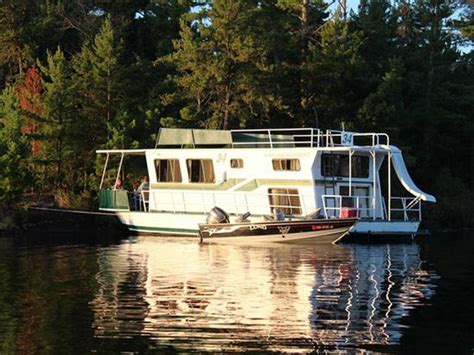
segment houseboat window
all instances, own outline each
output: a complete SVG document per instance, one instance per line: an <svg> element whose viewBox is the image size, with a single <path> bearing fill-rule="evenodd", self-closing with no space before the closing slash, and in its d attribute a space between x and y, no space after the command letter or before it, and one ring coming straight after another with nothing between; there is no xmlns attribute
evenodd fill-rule
<svg viewBox="0 0 474 355"><path fill-rule="evenodd" d="M299 195L297 189L273 188L268 189L270 206L272 213L277 208L281 210L285 214L297 215L301 214L301 207Z"/></svg>
<svg viewBox="0 0 474 355"><path fill-rule="evenodd" d="M322 176L326 176L349 177L349 154L322 154L321 168L321 172ZM369 178L369 157L360 155L352 155L352 178Z"/></svg>
<svg viewBox="0 0 474 355"><path fill-rule="evenodd" d="M187 168L190 182L195 183L215 183L215 177L213 163L211 159L187 159Z"/></svg>
<svg viewBox="0 0 474 355"><path fill-rule="evenodd" d="M300 169L300 163L299 159L273 159L272 162L273 166L273 170L278 171L299 171Z"/></svg>
<svg viewBox="0 0 474 355"><path fill-rule="evenodd" d="M231 168L243 168L243 160L241 159L231 159L230 162Z"/></svg>
<svg viewBox="0 0 474 355"><path fill-rule="evenodd" d="M182 182L181 172L180 170L179 161L176 159L156 159L155 162L156 174L158 182Z"/></svg>

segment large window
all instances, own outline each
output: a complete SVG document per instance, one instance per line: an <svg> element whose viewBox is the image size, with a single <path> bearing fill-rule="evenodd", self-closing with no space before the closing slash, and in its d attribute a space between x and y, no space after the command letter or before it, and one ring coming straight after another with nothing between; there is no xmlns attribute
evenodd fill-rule
<svg viewBox="0 0 474 355"><path fill-rule="evenodd" d="M181 172L180 170L179 161L176 159L156 159L155 162L156 174L158 182L182 182Z"/></svg>
<svg viewBox="0 0 474 355"><path fill-rule="evenodd" d="M349 154L322 154L321 168L321 172L322 176L349 177ZM353 155L351 164L352 168L352 178L369 178L369 157L360 155Z"/></svg>
<svg viewBox="0 0 474 355"><path fill-rule="evenodd" d="M299 195L297 189L275 188L268 189L270 206L272 213L276 209L280 209L284 214L296 215L301 214L301 207Z"/></svg>
<svg viewBox="0 0 474 355"><path fill-rule="evenodd" d="M278 171L299 171L300 169L300 163L299 159L274 159L272 160L273 170Z"/></svg>
<svg viewBox="0 0 474 355"><path fill-rule="evenodd" d="M189 159L185 162L187 162L187 166L188 174L190 182L195 183L215 183L215 177L213 163L211 159Z"/></svg>

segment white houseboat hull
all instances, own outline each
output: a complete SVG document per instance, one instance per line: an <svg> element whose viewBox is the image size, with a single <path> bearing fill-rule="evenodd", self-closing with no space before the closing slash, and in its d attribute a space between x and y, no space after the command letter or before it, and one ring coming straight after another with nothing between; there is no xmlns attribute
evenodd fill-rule
<svg viewBox="0 0 474 355"><path fill-rule="evenodd" d="M197 236L199 233L198 225L205 222L206 215L200 213L192 214L182 213L148 212L124 211L116 213L121 222L131 231L138 234L157 235L190 236ZM352 228L350 234L387 235L395 235L399 234L408 235L413 235L417 233L419 228L420 222L416 221L399 221L359 220ZM254 218L255 223L260 219Z"/></svg>
<svg viewBox="0 0 474 355"><path fill-rule="evenodd" d="M413 235L417 233L419 228L420 222L418 221L381 221L361 220L356 223L351 232L352 234L385 235Z"/></svg>
<svg viewBox="0 0 474 355"><path fill-rule="evenodd" d="M120 220L130 231L142 234L170 235L183 236L197 236L199 232L198 224L205 222L206 216L202 214L195 214L156 212L143 212L125 211L123 212L117 212L117 215Z"/></svg>

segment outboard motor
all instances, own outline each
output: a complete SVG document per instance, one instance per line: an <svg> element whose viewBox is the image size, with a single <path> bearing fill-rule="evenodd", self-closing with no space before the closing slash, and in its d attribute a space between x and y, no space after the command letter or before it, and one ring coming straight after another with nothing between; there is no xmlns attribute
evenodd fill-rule
<svg viewBox="0 0 474 355"><path fill-rule="evenodd" d="M229 223L229 216L225 211L218 207L213 207L209 212L206 220L206 224L212 224Z"/></svg>

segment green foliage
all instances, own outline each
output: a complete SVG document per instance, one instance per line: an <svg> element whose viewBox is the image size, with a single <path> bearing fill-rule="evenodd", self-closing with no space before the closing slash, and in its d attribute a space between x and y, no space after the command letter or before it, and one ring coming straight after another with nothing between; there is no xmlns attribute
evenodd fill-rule
<svg viewBox="0 0 474 355"><path fill-rule="evenodd" d="M21 192L28 186L28 171L25 160L29 146L27 138L21 131L22 123L21 112L13 87L7 87L0 97L0 171L2 172L0 176L0 208L5 208L18 197Z"/></svg>
<svg viewBox="0 0 474 355"><path fill-rule="evenodd" d="M321 0L225 0L207 1L179 0L161 1L149 0L124 2L83 0L5 0L0 2L0 88L4 88L0 114L0 171L0 192L2 201L10 201L29 185L25 161L35 162L36 181L43 192L56 191L71 205L78 203L73 196L88 196L97 189L97 175L104 160L94 153L99 148L140 148L152 146L160 126L225 128L244 127L295 127L344 128L356 131L380 131L390 133L392 143L402 147L414 178L425 189L439 195L441 202L429 208L428 218L449 220L459 224L471 223L466 213L455 214L455 208L472 194L474 162L473 139L474 85L472 9L465 1L415 1L361 0L358 9L346 17L339 11L329 10L328 3ZM12 83L23 83L28 68L36 61L41 71L43 88L29 113L19 110L29 103L19 84L13 90ZM40 131L28 137L40 141L40 155L32 157L31 142L21 133L27 116L39 123ZM40 161L43 171L36 171ZM450 196L451 180L455 185Z"/></svg>
<svg viewBox="0 0 474 355"><path fill-rule="evenodd" d="M176 65L179 73L177 81L184 95L190 99L190 103L180 111L182 121L187 122L194 121L205 127L226 129L245 126L247 121L253 118L264 118L272 108L280 106L280 99L272 94L264 84L271 73L271 68L266 61L268 48L262 43L257 43L254 32L249 31L253 13L256 9L252 1L240 0L236 1L220 0L214 2L211 10L201 12L187 22L183 20L181 24L181 39L175 42L175 52L170 58Z"/></svg>
<svg viewBox="0 0 474 355"><path fill-rule="evenodd" d="M312 95L307 97L307 107L311 107L314 113L301 118L302 124L308 126L316 125L324 129L339 128L342 122L346 123L346 129L353 127L353 113L357 105L354 83L359 63L359 55L358 48L361 42L360 34L356 32L351 33L347 22L345 22L337 12L333 19L327 21L320 31L320 40L309 46L309 55L307 80L309 89L307 89Z"/></svg>
<svg viewBox="0 0 474 355"><path fill-rule="evenodd" d="M429 216L433 223L442 227L460 227L458 226L474 227L474 217L471 211L474 209L474 194L460 178L452 175L448 168L443 168L436 176L433 187L433 193L436 194L438 201L436 205L428 206Z"/></svg>
<svg viewBox="0 0 474 355"><path fill-rule="evenodd" d="M43 81L43 108L42 117L45 123L42 131L44 139L42 146L41 155L42 160L49 163L48 170L41 185L47 189L56 188L60 186L71 188L77 178L74 173L77 169L75 158L79 152L77 148L77 137L79 133L74 123L75 115L73 103L73 93L71 80L72 70L70 64L66 59L59 46L55 53L47 52L47 60L45 65L38 63L42 73Z"/></svg>
<svg viewBox="0 0 474 355"><path fill-rule="evenodd" d="M81 150L78 159L82 165L80 169L81 177L78 182L82 189L90 189L92 182L89 177L95 170L95 149L100 146L107 146L121 141L112 141L116 139L111 128L117 126L117 118L123 105L122 101L124 97L123 79L125 74L124 69L120 62L122 46L121 40L116 37L111 18L106 17L100 31L91 43L85 43L81 51L72 60L73 73L72 77L74 92L73 104L81 109L77 112L75 127L78 133L76 137L77 143Z"/></svg>

